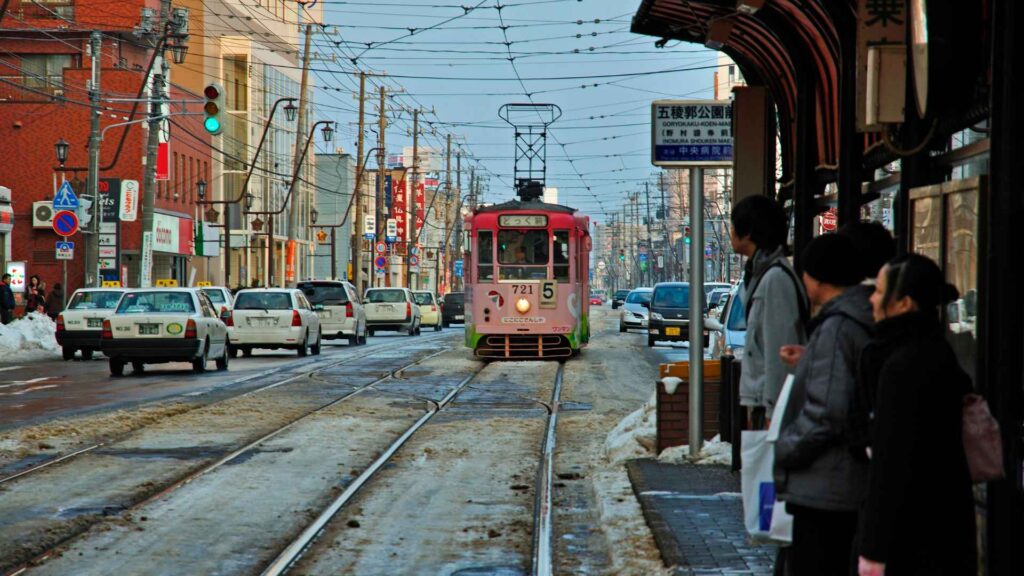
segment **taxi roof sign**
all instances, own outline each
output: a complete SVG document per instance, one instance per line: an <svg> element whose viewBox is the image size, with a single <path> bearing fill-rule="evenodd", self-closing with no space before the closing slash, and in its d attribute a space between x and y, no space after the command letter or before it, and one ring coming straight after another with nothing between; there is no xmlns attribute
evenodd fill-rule
<svg viewBox="0 0 1024 576"><path fill-rule="evenodd" d="M101 287L106 288L120 288L121 286L121 282L119 281L102 281Z"/></svg>
<svg viewBox="0 0 1024 576"><path fill-rule="evenodd" d="M200 282L196 282L196 286L199 287L208 287L212 286L212 282L208 281L198 281Z"/></svg>
<svg viewBox="0 0 1024 576"><path fill-rule="evenodd" d="M177 287L179 282L175 279L157 279L155 283L155 287Z"/></svg>

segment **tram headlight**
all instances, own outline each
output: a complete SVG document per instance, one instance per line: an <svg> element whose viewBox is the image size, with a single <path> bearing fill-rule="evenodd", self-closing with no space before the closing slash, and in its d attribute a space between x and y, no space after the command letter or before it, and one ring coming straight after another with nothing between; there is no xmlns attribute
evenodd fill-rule
<svg viewBox="0 0 1024 576"><path fill-rule="evenodd" d="M517 311L521 314L525 314L530 310L531 306L529 300L524 297L520 297L516 302L515 307Z"/></svg>

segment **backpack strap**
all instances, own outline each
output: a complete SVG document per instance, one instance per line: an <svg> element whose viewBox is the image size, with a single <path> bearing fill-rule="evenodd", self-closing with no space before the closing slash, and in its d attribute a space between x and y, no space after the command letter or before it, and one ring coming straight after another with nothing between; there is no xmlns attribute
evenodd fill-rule
<svg viewBox="0 0 1024 576"><path fill-rule="evenodd" d="M751 288L749 293L752 297L766 274L772 269L777 267L782 269L793 282L797 298L801 325L806 328L810 319L810 304L803 290L802 283L795 273L790 267L784 266L776 259L760 276L755 284ZM751 307L749 304L745 306L745 317L748 322Z"/></svg>

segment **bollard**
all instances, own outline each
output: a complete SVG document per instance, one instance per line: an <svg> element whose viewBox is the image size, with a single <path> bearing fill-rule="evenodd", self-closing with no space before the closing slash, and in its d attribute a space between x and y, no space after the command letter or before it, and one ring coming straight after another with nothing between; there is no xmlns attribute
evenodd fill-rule
<svg viewBox="0 0 1024 576"><path fill-rule="evenodd" d="M730 355L724 355L720 357L721 374L720 395L718 406L720 436L722 441L731 443L733 441L732 418L732 381L731 374L734 362L734 357Z"/></svg>
<svg viewBox="0 0 1024 576"><path fill-rule="evenodd" d="M731 426L733 439L732 446L732 471L739 471L742 465L741 460L741 440L742 436L741 432L745 427L746 423L745 412L739 401L740 396L739 392L741 369L741 363L733 361L731 365L730 376L727 386L730 390L732 414L731 417Z"/></svg>

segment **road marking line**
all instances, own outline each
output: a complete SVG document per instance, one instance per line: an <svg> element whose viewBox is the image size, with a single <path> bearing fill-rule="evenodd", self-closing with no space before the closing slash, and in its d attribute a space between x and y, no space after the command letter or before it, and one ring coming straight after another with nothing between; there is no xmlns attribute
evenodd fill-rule
<svg viewBox="0 0 1024 576"><path fill-rule="evenodd" d="M17 370L18 369L24 368L24 366L10 366L8 367L4 367L0 368L0 372L5 371Z"/></svg>
<svg viewBox="0 0 1024 576"><path fill-rule="evenodd" d="M9 381L9 383L0 385L0 388L6 388L18 386L22 386L29 385L48 380L54 379L56 377L41 377L28 380L21 380Z"/></svg>
<svg viewBox="0 0 1024 576"><path fill-rule="evenodd" d="M51 384L53 385L36 386L13 392L5 393L0 393L0 396L9 396L22 395L29 392L39 390L59 387L55 384Z"/></svg>

